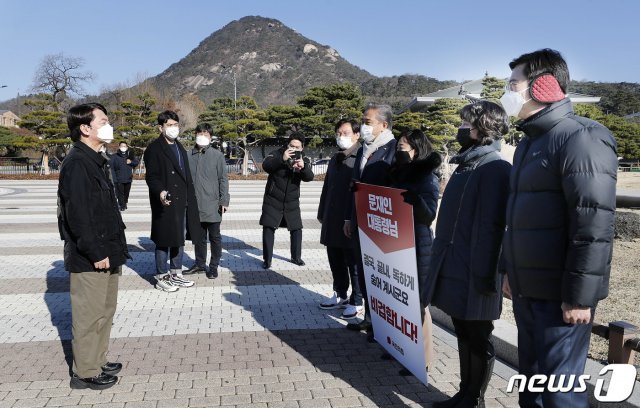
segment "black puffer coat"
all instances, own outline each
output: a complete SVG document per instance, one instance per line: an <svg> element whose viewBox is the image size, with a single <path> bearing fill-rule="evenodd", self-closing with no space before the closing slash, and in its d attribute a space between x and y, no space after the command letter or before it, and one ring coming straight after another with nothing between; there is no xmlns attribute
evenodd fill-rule
<svg viewBox="0 0 640 408"><path fill-rule="evenodd" d="M175 142L179 149L183 166L181 171L173 145L169 145L164 136L161 136L149 144L144 154L146 173L145 179L149 189L149 196L152 214L151 233L151 240L159 247L179 247L184 245L185 239L185 213L193 242L197 242L202 238L198 235L201 230L199 223L199 213L186 150L182 146L179 141ZM163 206L160 200L161 191L168 191L171 195L169 206Z"/></svg>
<svg viewBox="0 0 640 408"><path fill-rule="evenodd" d="M439 181L434 172L441 164L441 156L434 152L424 160L416 161L403 165L394 164L390 171L391 183L390 187L407 190L405 201L409 202L413 207L418 280L421 304L425 307L428 303L428 284L434 280L429 277L429 269L433 236L431 225L436 215L439 193Z"/></svg>
<svg viewBox="0 0 640 408"><path fill-rule="evenodd" d="M319 204L317 218L322 223L320 243L326 246L347 248L353 246L351 239L347 238L343 232L343 228L347 201L345 198L352 194L350 190L350 186L353 173L353 168L356 158L356 154L361 144L356 142L353 146L346 150L337 152L331 159L328 165Z"/></svg>
<svg viewBox="0 0 640 408"><path fill-rule="evenodd" d="M305 167L299 172L294 172L290 164L282 159L286 146L270 153L264 160L262 166L264 171L269 173L264 195L260 225L273 228L277 228L285 224L290 231L303 228L300 209L300 185L301 181L307 182L312 181L314 177L309 159L303 156Z"/></svg>
<svg viewBox="0 0 640 408"><path fill-rule="evenodd" d="M431 273L436 277L431 303L452 317L464 320L497 320L501 314L502 298L501 294L502 276L498 272L498 263L504 230L509 178L511 165L499 155L500 141L496 141L490 145L471 147L451 160L459 165L446 186L441 203L436 228L436 236L432 250Z"/></svg>
<svg viewBox="0 0 640 408"><path fill-rule="evenodd" d="M616 142L609 130L597 122L574 115L569 98L553 104L521 123L518 127L527 134L516 149L511 180L504 247L506 266L513 295L536 299L562 301L571 305L594 306L607 295L613 244L616 196L617 162Z"/></svg>

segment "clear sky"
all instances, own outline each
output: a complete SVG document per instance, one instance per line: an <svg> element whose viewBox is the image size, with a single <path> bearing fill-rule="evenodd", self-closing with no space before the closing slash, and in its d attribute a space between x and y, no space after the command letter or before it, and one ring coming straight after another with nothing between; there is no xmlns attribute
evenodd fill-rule
<svg viewBox="0 0 640 408"><path fill-rule="evenodd" d="M141 74L151 76L158 74L185 56L209 35L231 21L247 15L258 15L277 19L307 37L334 48L347 60L375 75L386 76L414 73L430 76L442 80L467 80L480 78L485 72L500 77L509 76L508 62L522 53L545 47L555 48L565 55L573 79L613 82L640 82L640 0L540 0L534 1L410 0L231 0L108 0L104 1L56 0L0 0L0 86L0 101L29 92L36 66L45 55L62 52L66 55L84 58L87 69L95 74L96 80L87 86L88 93L98 93L102 87L133 80Z"/></svg>

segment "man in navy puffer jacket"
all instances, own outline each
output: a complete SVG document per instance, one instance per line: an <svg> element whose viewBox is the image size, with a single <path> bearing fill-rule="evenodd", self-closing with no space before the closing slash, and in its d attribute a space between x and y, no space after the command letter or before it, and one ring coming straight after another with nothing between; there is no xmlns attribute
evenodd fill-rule
<svg viewBox="0 0 640 408"><path fill-rule="evenodd" d="M565 95L569 80L569 72L565 61L557 51L544 49L519 56L509 64L512 72L506 92L501 101L507 113L522 119L516 126L527 135L516 148L510 183L510 194L507 211L507 224L503 245L505 265L508 275L503 288L506 295L511 296L518 329L519 371L529 378L535 374L580 375L584 370L593 318L598 301L607 296L613 244L617 162L616 143L610 131L599 123L574 114L570 101ZM520 407L588 407L587 393L558 393L525 391L520 394Z"/></svg>

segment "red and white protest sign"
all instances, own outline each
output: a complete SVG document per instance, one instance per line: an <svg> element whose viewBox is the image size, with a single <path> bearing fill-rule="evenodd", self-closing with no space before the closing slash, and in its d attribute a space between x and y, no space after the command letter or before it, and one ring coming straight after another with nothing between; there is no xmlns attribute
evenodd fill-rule
<svg viewBox="0 0 640 408"><path fill-rule="evenodd" d="M364 272L375 339L394 357L426 385L427 378L418 284L413 215L413 207L405 202L401 194L404 190L357 183L357 190L355 194L358 228Z"/></svg>

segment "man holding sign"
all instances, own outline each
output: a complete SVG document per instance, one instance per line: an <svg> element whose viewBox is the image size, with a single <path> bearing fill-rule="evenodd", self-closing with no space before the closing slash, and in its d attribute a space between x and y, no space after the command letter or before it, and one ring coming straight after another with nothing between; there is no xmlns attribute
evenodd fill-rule
<svg viewBox="0 0 640 408"><path fill-rule="evenodd" d="M388 185L388 171L395 158L396 141L391 131L393 111L389 105L368 104L364 111L363 123L359 130L364 145L358 150L353 173L353 181L376 185ZM351 330L371 330L372 328L368 311L368 302L362 263L359 238L357 232L357 223L353 195L349 195L347 202L344 227L344 234L354 241L354 253L358 262L357 276L364 302L364 310L362 306L349 306L342 315L354 313L354 317L364 311L365 319L358 323L348 323L347 328Z"/></svg>
<svg viewBox="0 0 640 408"><path fill-rule="evenodd" d="M412 209L411 205L405 203L401 190L358 183L355 199L358 217L358 231L363 265L362 276L367 286L371 322L374 328L376 340L396 359L400 362L423 383L427 385L427 378L423 334L421 328L421 313Z"/></svg>

